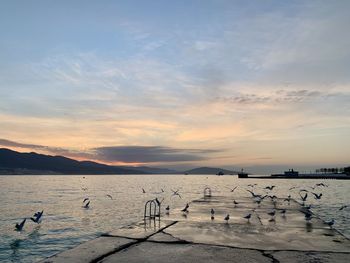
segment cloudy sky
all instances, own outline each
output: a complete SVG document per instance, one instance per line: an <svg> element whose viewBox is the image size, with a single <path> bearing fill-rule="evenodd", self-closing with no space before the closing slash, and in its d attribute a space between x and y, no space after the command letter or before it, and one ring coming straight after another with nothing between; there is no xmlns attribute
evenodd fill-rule
<svg viewBox="0 0 350 263"><path fill-rule="evenodd" d="M232 167L255 165L303 165L316 166L349 164L350 148L350 15L350 1L284 1L276 0L236 1L232 0L182 1L27 1L3 0L0 6L0 146L21 151L31 151L69 156L80 160L87 159L114 164L143 165L182 167L205 165Z"/></svg>

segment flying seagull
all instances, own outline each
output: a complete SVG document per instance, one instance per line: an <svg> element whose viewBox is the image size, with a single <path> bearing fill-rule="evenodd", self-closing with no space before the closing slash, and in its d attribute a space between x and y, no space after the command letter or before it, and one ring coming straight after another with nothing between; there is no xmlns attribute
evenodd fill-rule
<svg viewBox="0 0 350 263"><path fill-rule="evenodd" d="M30 218L32 221L38 224L41 222L41 218L43 214L43 210L40 212L36 212L33 217Z"/></svg>
<svg viewBox="0 0 350 263"><path fill-rule="evenodd" d="M147 192L143 189L145 188L142 188L142 192L145 193Z"/></svg>
<svg viewBox="0 0 350 263"><path fill-rule="evenodd" d="M172 193L173 191L172 196L180 196L178 197L182 198L180 194L178 193L179 191L179 189L175 191L171 189Z"/></svg>
<svg viewBox="0 0 350 263"><path fill-rule="evenodd" d="M226 187L231 190L230 191L230 192L234 192L237 188L239 186L237 186L233 188Z"/></svg>
<svg viewBox="0 0 350 263"><path fill-rule="evenodd" d="M312 194L313 194L315 199L317 200L321 199L322 195L322 193L318 194L312 192Z"/></svg>
<svg viewBox="0 0 350 263"><path fill-rule="evenodd" d="M22 231L22 230L26 221L26 217L20 224L16 223L15 228L17 229L14 229L18 231Z"/></svg>
<svg viewBox="0 0 350 263"><path fill-rule="evenodd" d="M269 191L274 190L272 189L276 186L273 185L271 186L267 186L263 189L271 190Z"/></svg>
<svg viewBox="0 0 350 263"><path fill-rule="evenodd" d="M89 207L90 201L88 201L83 207L86 209L90 208Z"/></svg>
<svg viewBox="0 0 350 263"><path fill-rule="evenodd" d="M188 212L189 204L187 203L184 209L181 210L181 212L186 213Z"/></svg>
<svg viewBox="0 0 350 263"><path fill-rule="evenodd" d="M105 195L110 198L112 201L113 199L113 197L109 194Z"/></svg>
<svg viewBox="0 0 350 263"><path fill-rule="evenodd" d="M303 197L299 192L299 194L303 202L305 202L308 196L307 192Z"/></svg>
<svg viewBox="0 0 350 263"><path fill-rule="evenodd" d="M236 200L233 200L233 202L235 206L239 204Z"/></svg>
<svg viewBox="0 0 350 263"><path fill-rule="evenodd" d="M83 201L83 203L84 203L89 200L89 198L85 198Z"/></svg>
<svg viewBox="0 0 350 263"><path fill-rule="evenodd" d="M348 207L348 205L344 205L340 207L339 210L342 210Z"/></svg>

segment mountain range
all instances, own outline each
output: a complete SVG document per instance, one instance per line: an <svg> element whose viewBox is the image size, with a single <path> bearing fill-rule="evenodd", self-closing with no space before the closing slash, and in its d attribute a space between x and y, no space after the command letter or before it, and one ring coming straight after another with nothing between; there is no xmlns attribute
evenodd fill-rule
<svg viewBox="0 0 350 263"><path fill-rule="evenodd" d="M83 175L92 174L217 174L221 172L225 174L237 174L237 172L219 168L203 167L193 169L185 171L177 171L169 169L143 166L134 167L132 166L115 166L103 164L91 161L79 161L62 156L55 156L40 154L33 152L27 153L23 153L4 148L0 148L0 174L77 174Z"/></svg>

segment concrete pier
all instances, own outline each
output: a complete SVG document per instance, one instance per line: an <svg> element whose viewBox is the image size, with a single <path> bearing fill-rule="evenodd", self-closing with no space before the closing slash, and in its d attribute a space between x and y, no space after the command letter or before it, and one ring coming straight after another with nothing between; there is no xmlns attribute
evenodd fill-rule
<svg viewBox="0 0 350 263"><path fill-rule="evenodd" d="M259 206L250 198L240 198L235 200L240 204L234 205L232 198L215 196L191 201L188 214L181 212L181 208L170 210L169 215L163 214L160 220L147 219L141 222L129 225L82 244L72 249L41 261L46 263L67 262L165 262L169 263L194 262L283 262L350 262L350 240L345 237L327 225L315 215L309 223L305 222L304 209L298 203L292 200L289 204L282 199L271 200L267 197ZM275 217L271 217L268 213L273 210L277 211ZM242 218L249 213L253 214L249 220ZM214 219L211 219L211 208L215 211ZM227 223L224 219L228 213L231 217ZM280 212L286 208L285 216Z"/></svg>

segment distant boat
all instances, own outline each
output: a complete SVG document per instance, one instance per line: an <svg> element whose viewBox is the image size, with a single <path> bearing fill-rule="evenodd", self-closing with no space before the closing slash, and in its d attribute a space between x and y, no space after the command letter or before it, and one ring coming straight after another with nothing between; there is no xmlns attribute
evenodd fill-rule
<svg viewBox="0 0 350 263"><path fill-rule="evenodd" d="M288 171L284 171L284 173L282 174L273 174L270 176L277 177L282 177L280 176L287 177L297 177L299 176L299 172L294 170L295 169L289 169Z"/></svg>
<svg viewBox="0 0 350 263"><path fill-rule="evenodd" d="M216 174L219 176L225 175L224 174L224 172L222 171L220 171Z"/></svg>
<svg viewBox="0 0 350 263"><path fill-rule="evenodd" d="M238 178L248 178L248 173L244 172L242 167L241 172L238 172Z"/></svg>

